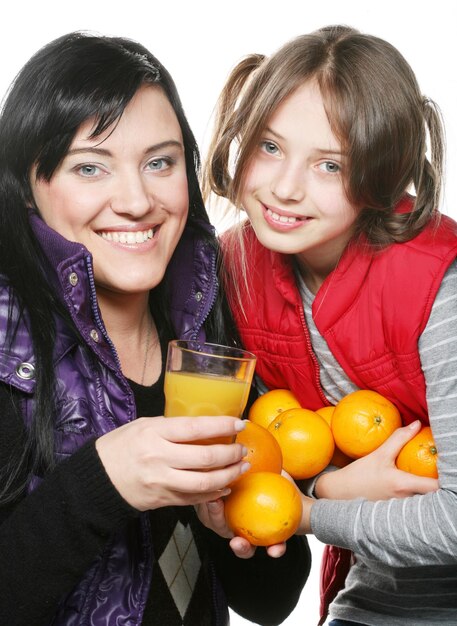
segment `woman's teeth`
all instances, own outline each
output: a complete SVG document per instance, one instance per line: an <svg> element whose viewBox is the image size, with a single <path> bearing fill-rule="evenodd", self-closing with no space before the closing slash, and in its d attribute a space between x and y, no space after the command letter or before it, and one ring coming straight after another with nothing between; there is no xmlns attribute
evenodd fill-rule
<svg viewBox="0 0 457 626"><path fill-rule="evenodd" d="M108 241L112 241L116 243L129 244L135 244L143 243L152 238L154 233L153 229L149 229L144 231L138 231L134 232L128 231L123 232L121 231L104 231L99 234L104 239Z"/></svg>

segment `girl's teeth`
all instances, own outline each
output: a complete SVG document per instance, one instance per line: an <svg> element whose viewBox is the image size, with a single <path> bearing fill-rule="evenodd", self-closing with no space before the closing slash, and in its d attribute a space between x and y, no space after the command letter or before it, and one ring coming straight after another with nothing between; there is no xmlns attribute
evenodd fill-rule
<svg viewBox="0 0 457 626"><path fill-rule="evenodd" d="M294 223L296 222L298 218L294 217L281 216L275 213L270 209L267 209L267 212L270 217L275 221L277 221L283 223Z"/></svg>

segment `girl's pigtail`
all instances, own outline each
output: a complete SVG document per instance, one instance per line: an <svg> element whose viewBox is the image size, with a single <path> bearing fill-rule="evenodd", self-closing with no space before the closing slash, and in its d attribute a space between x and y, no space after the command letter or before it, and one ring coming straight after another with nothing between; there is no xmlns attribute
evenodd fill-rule
<svg viewBox="0 0 457 626"><path fill-rule="evenodd" d="M398 202L406 194L403 185L393 197L393 205L388 209L364 209L359 216L356 234L363 233L367 238L370 244L377 248L382 248L393 243L401 243L411 240L416 236L431 222L438 223L440 201L443 177L445 148L444 127L441 114L436 104L428 98L423 98L422 113L425 130L428 130L428 150L426 141L421 142L420 150L421 154L417 159L410 180L414 187L414 208L411 213L397 213L395 209Z"/></svg>
<svg viewBox="0 0 457 626"><path fill-rule="evenodd" d="M428 129L430 159L425 155L418 163L417 171L414 176L414 182L416 197L414 214L416 215L415 226L418 231L432 218L439 208L443 176L445 147L444 128L441 114L436 104L428 98L423 99L423 110L424 120Z"/></svg>
<svg viewBox="0 0 457 626"><path fill-rule="evenodd" d="M241 130L235 122L237 104L250 76L261 64L265 57L259 54L251 54L238 63L230 74L218 100L216 107L214 128L206 159L207 165L204 170L202 185L204 198L208 199L211 191L219 196L228 197L231 181L231 176L229 171L230 163L230 150L232 143Z"/></svg>

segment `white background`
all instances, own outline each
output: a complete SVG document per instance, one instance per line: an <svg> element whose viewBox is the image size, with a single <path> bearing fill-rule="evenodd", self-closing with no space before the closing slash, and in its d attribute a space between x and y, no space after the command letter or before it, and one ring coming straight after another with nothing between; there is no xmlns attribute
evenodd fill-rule
<svg viewBox="0 0 457 626"><path fill-rule="evenodd" d="M248 53L255 52L269 54L290 38L328 24L343 23L386 39L400 50L415 70L423 92L439 104L445 121L448 145L446 186L441 209L457 218L457 181L455 176L457 156L457 114L456 23L452 8L456 5L452 0L385 0L381 3L353 0L300 1L296 0L228 0L224 3L217 0L131 0L127 3L120 0L81 0L70 2L8 0L2 7L0 27L0 95L4 94L18 70L37 49L52 39L72 30L91 30L107 35L125 36L138 40L153 52L170 71L175 80L190 122L203 153L209 136L209 123L218 93L228 73L235 63ZM321 546L311 537L314 560L311 577L302 594L298 607L284 623L288 626L311 626L317 623L318 609L318 575ZM232 626L244 626L251 623L232 614Z"/></svg>

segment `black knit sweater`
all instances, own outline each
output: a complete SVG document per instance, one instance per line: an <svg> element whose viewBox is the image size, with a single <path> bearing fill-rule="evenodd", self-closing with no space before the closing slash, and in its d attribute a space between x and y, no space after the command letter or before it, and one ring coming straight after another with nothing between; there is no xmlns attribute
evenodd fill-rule
<svg viewBox="0 0 457 626"><path fill-rule="evenodd" d="M0 506L0 624L11 626L44 626L50 623L60 600L71 590L116 529L128 524L134 528L139 513L122 499L111 483L100 461L95 448L95 441L91 441L55 469L32 494L11 504ZM271 560L263 549L258 549L254 558L244 561L234 556L227 542L205 528L198 522L192 507L168 507L151 512L154 557L157 561L166 547L177 522L192 529L201 565L190 602L183 618L178 611L161 568L155 565L151 590L143 621L147 626L210 626L213 622L210 580L214 571L222 583L230 606L245 618L264 625L279 624L293 609L309 573L310 553L305 538L291 538L285 557ZM18 415L13 391L0 384L0 468L5 467L15 442L20 442L24 434L22 421ZM150 389L132 383L139 416L163 414L162 376Z"/></svg>

